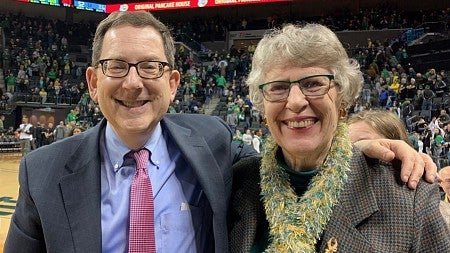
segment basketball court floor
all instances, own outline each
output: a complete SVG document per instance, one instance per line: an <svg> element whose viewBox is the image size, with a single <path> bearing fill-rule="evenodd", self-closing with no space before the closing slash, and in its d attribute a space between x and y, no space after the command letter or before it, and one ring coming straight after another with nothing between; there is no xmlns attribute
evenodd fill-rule
<svg viewBox="0 0 450 253"><path fill-rule="evenodd" d="M19 189L18 182L18 172L19 164L21 157L21 153L0 153L0 252L3 252L3 247L11 219L12 214L14 211Z"/></svg>

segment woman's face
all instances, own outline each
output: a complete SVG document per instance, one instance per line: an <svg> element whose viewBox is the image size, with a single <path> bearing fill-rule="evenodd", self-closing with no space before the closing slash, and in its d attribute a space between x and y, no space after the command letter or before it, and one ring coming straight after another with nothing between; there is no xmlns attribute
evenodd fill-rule
<svg viewBox="0 0 450 253"><path fill-rule="evenodd" d="M360 140L370 140L377 139L386 138L373 129L371 125L366 122L367 121L360 120L349 125L349 136L352 142L356 142Z"/></svg>
<svg viewBox="0 0 450 253"><path fill-rule="evenodd" d="M274 139L282 149L286 162L292 169L301 170L305 170L309 168L313 168L322 163L328 152L335 132L338 120L341 100L338 96L337 89L333 82L327 94L317 97L305 97L297 85L292 86L289 96L285 101L277 102L269 102L264 99L264 106L268 127ZM318 67L298 68L300 67L289 67L285 68L279 68L270 70L267 74L265 81L284 80L295 81L312 75L323 74L331 74L330 70Z"/></svg>

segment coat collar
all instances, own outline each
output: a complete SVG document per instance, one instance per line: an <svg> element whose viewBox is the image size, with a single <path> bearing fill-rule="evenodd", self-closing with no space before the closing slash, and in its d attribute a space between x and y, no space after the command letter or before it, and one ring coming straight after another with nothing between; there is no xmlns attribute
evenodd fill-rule
<svg viewBox="0 0 450 253"><path fill-rule="evenodd" d="M377 200L369 182L366 181L369 177L370 169L365 161L364 155L358 150L353 149L354 155L352 161L351 167L356 169L351 171L348 176L348 181L339 199L339 203L333 208L333 213L322 238L321 252L323 252L329 240L333 237L337 239L339 244L340 239L349 242L358 242L360 249L364 249L363 252L373 252L370 242L357 230L357 227L368 218L380 210ZM342 233L342 231L347 231L346 233Z"/></svg>
<svg viewBox="0 0 450 253"><path fill-rule="evenodd" d="M106 119L99 124L80 135L81 140L78 146L71 154L65 166L67 174L60 179L60 185L62 197L74 243L75 252L101 252L101 219L100 194L101 190L100 171L101 159L100 155L99 142L101 134L106 124Z"/></svg>
<svg viewBox="0 0 450 253"><path fill-rule="evenodd" d="M196 134L190 129L181 126L170 119L170 118L166 117L162 120L162 126L168 133L173 142L176 143L183 157L195 172L202 187L206 195L214 213L227 210L226 203L217 196L226 196L224 185L219 166L218 161L212 158L214 157L205 139L201 136Z"/></svg>

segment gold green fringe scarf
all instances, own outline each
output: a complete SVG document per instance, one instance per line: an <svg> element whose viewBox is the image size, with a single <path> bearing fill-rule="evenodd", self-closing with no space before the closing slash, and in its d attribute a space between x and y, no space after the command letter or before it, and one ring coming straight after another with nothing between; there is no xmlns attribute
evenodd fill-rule
<svg viewBox="0 0 450 253"><path fill-rule="evenodd" d="M347 173L350 169L349 165L352 155L352 144L348 137L348 127L346 123L339 121L336 133L332 143L330 151L323 165L318 168L319 172L311 181L307 190L301 198L296 195L289 182L289 176L277 163L275 155L279 147L272 137L268 137L265 147L266 151L263 156L260 173L261 177L261 192L267 219L269 223L271 243L265 252L282 253L304 253L315 252L315 246L331 216L333 206L338 202L339 196L347 180Z"/></svg>

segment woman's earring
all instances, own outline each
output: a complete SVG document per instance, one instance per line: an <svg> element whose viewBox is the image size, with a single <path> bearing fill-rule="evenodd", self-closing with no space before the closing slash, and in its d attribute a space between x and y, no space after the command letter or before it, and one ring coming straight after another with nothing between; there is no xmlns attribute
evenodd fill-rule
<svg viewBox="0 0 450 253"><path fill-rule="evenodd" d="M340 109L339 110L339 115L340 119L344 119L346 116L346 110L342 108Z"/></svg>
<svg viewBox="0 0 450 253"><path fill-rule="evenodd" d="M267 119L264 115L263 120L263 122L266 127L267 125Z"/></svg>

